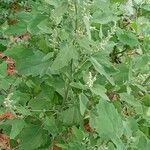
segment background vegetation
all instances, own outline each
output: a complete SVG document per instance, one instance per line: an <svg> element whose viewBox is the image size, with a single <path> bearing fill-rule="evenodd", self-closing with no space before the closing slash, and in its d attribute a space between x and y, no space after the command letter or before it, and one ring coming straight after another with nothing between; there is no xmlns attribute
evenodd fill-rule
<svg viewBox="0 0 150 150"><path fill-rule="evenodd" d="M150 0L23 0L0 0L0 109L0 149L11 150L150 150L150 44Z"/></svg>

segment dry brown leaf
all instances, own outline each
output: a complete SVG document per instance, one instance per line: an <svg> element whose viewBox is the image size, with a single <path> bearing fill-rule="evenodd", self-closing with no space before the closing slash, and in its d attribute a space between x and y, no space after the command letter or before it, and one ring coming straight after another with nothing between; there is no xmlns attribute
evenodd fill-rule
<svg viewBox="0 0 150 150"><path fill-rule="evenodd" d="M0 53L0 59L4 60L7 64L7 74L11 76L16 74L15 64L16 64L15 60L9 57L5 56L5 54L1 52Z"/></svg>
<svg viewBox="0 0 150 150"><path fill-rule="evenodd" d="M84 122L84 126L83 124L85 130L88 132L92 133L96 131L90 127L89 122L90 121L85 120Z"/></svg>
<svg viewBox="0 0 150 150"><path fill-rule="evenodd" d="M17 23L17 19L13 18L11 18L7 20L9 26L10 25L15 25Z"/></svg>
<svg viewBox="0 0 150 150"><path fill-rule="evenodd" d="M8 56L6 60L7 66L7 74L11 76L15 74L16 73L15 64L16 64L15 60L9 57Z"/></svg>
<svg viewBox="0 0 150 150"><path fill-rule="evenodd" d="M10 42L14 44L15 43L16 43L21 40L24 41L22 40L27 40L32 37L31 36L31 35L27 33L24 34L15 36L10 36Z"/></svg>
<svg viewBox="0 0 150 150"><path fill-rule="evenodd" d="M0 134L0 147L5 150L14 150L12 149L11 149L10 145L10 141L9 137L3 134Z"/></svg>
<svg viewBox="0 0 150 150"><path fill-rule="evenodd" d="M3 114L0 114L0 120L5 120L3 119L7 120L10 120L15 118L15 115L10 112L7 112Z"/></svg>
<svg viewBox="0 0 150 150"><path fill-rule="evenodd" d="M3 59L5 56L3 52L0 52L0 59Z"/></svg>
<svg viewBox="0 0 150 150"><path fill-rule="evenodd" d="M52 144L52 148L49 150L62 150L62 148L61 148L56 145L57 143L58 142L54 139L53 138Z"/></svg>

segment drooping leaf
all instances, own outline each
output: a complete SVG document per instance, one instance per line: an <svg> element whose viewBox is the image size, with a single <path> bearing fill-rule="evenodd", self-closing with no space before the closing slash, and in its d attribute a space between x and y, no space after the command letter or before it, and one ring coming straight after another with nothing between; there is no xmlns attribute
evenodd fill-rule
<svg viewBox="0 0 150 150"><path fill-rule="evenodd" d="M104 69L102 65L95 59L92 57L90 60L94 67L100 74L104 75L109 82L113 85L114 85L114 81L113 80L110 76Z"/></svg>

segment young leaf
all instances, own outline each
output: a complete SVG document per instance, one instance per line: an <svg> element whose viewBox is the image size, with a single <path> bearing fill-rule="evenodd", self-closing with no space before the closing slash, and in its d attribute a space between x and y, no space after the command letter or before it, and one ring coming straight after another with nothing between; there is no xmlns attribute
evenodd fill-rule
<svg viewBox="0 0 150 150"><path fill-rule="evenodd" d="M80 109L81 115L84 115L85 111L87 108L88 99L86 95L83 93L82 92L79 96L80 104Z"/></svg>
<svg viewBox="0 0 150 150"><path fill-rule="evenodd" d="M89 17L88 16L84 16L83 20L85 24L86 29L89 40L91 40L91 35L90 26Z"/></svg>

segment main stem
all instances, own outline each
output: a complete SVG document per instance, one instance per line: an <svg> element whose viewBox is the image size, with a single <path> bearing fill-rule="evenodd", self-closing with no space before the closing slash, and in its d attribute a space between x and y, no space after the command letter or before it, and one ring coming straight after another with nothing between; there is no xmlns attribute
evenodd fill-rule
<svg viewBox="0 0 150 150"><path fill-rule="evenodd" d="M62 109L63 109L63 105L64 107L66 100L67 102L70 87L70 83L72 82L73 78L73 59L71 59L70 68L70 78L67 82L65 88L65 92L63 101L62 105ZM77 1L76 0L74 1L75 9L75 18L76 16L75 23L75 34L77 31L78 22L77 19ZM76 41L73 41L73 45L75 42Z"/></svg>

